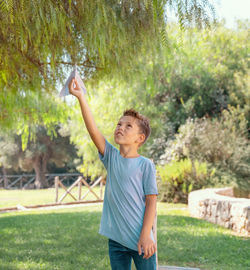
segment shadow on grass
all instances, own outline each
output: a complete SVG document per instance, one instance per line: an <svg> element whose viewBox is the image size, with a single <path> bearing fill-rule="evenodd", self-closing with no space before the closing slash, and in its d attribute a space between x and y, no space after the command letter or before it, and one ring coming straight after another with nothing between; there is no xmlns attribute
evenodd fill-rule
<svg viewBox="0 0 250 270"><path fill-rule="evenodd" d="M78 212L76 213L58 213L34 215L25 215L6 217L1 218L0 225L0 261L1 269L79 269L109 269L109 262L108 255L107 240L98 234L99 224L102 213Z"/></svg>
<svg viewBox="0 0 250 270"><path fill-rule="evenodd" d="M190 217L175 215L162 215L158 217L158 258L161 265L172 265L196 267L203 269L219 270L223 269L228 270L243 270L250 269L250 242L248 238L234 236L230 231L220 226L205 221Z"/></svg>
<svg viewBox="0 0 250 270"><path fill-rule="evenodd" d="M0 261L1 269L7 270L26 269L50 269L71 270L75 269L98 270L110 269L109 263L108 252L107 239L98 234L100 220L101 216L101 212L88 212L34 214L1 217L0 222ZM225 229L203 221L184 216L160 215L158 218L158 249L159 263L162 265L195 266L205 269L233 269L235 270L246 269L250 266L249 259L249 240L228 234Z"/></svg>

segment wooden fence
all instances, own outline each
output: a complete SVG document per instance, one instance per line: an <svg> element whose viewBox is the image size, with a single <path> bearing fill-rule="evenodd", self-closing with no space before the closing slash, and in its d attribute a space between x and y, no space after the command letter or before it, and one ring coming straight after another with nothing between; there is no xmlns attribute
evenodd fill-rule
<svg viewBox="0 0 250 270"><path fill-rule="evenodd" d="M91 183L91 185L81 176L79 176L77 180L68 188L66 188L64 184L60 181L59 176L55 176L55 180L56 200L55 198L56 203L62 203L62 202L67 195L71 196L72 199L77 202L82 202L90 192L96 197L96 201L102 201L103 199L103 187L104 179L102 176L100 177L95 181ZM71 192L75 186L78 186L78 194L77 199ZM93 189L94 187L98 185L99 183L100 187L100 194L98 195ZM65 192L59 199L59 187L64 188ZM82 184L87 187L87 191L82 195Z"/></svg>
<svg viewBox="0 0 250 270"><path fill-rule="evenodd" d="M34 174L23 174L21 175L0 175L0 187L7 189L30 189L35 188L34 184L36 175ZM61 174L45 174L49 187L54 187L54 180L56 176L60 177L61 181L64 181L65 185L68 185L76 180L82 174L78 173L65 173Z"/></svg>
<svg viewBox="0 0 250 270"><path fill-rule="evenodd" d="M101 176L97 179L89 183L82 175L78 174L50 174L46 176L48 176L52 185L51 187L55 187L55 202L45 204L31 205L19 205L15 207L0 208L0 212L5 211L13 211L20 210L28 209L46 207L61 205L81 204L86 203L90 203L103 202L103 194L104 188L105 178ZM7 187L9 189L16 189L21 187L24 188L30 183L32 183L35 179L35 175L7 175L9 181ZM86 198L89 193L91 193L95 196L96 200L86 200ZM73 200L69 202L62 202L68 194ZM71 194L74 187L78 187L78 195ZM59 199L59 188L62 188L65 192ZM0 183L4 183L7 179L0 175ZM92 189L98 185L100 185L98 193ZM87 191L82 195L82 188L83 186L87 187ZM25 176L26 181L24 185L22 180ZM74 179L78 179L72 183L69 187L69 185Z"/></svg>

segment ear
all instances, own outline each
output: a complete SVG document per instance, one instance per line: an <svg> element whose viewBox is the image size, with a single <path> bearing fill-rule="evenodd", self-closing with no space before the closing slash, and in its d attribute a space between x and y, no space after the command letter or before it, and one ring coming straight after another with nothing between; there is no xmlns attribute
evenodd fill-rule
<svg viewBox="0 0 250 270"><path fill-rule="evenodd" d="M139 136L136 141L136 142L140 144L144 142L145 138L145 134L141 133L143 134L139 134Z"/></svg>

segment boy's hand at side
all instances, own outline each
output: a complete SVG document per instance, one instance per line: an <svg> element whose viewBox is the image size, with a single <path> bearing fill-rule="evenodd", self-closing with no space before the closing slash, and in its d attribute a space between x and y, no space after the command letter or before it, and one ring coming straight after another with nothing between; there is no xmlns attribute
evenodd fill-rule
<svg viewBox="0 0 250 270"><path fill-rule="evenodd" d="M143 247L144 254L143 258L146 259L150 258L156 251L157 250L156 245L150 237L145 237L142 235L141 234L138 244L138 252L140 256L142 253L142 249Z"/></svg>
<svg viewBox="0 0 250 270"><path fill-rule="evenodd" d="M143 247L144 255L143 259L144 258L148 259L149 258L155 253L157 249L156 245L152 239L151 239L150 235L156 213L156 209L157 195L151 194L153 195L146 195L145 207L145 211L144 216L143 225L138 243L138 252L140 256L142 252Z"/></svg>

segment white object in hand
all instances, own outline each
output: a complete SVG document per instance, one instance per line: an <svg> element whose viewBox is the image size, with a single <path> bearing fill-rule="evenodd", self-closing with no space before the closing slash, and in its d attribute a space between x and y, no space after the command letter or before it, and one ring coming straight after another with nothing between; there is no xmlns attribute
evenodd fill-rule
<svg viewBox="0 0 250 270"><path fill-rule="evenodd" d="M59 96L62 97L66 96L70 94L69 92L69 88L68 86L72 79L75 78L78 83L78 84L82 90L85 95L86 93L86 88L77 70L76 66L75 66L73 71L71 73L62 89Z"/></svg>

